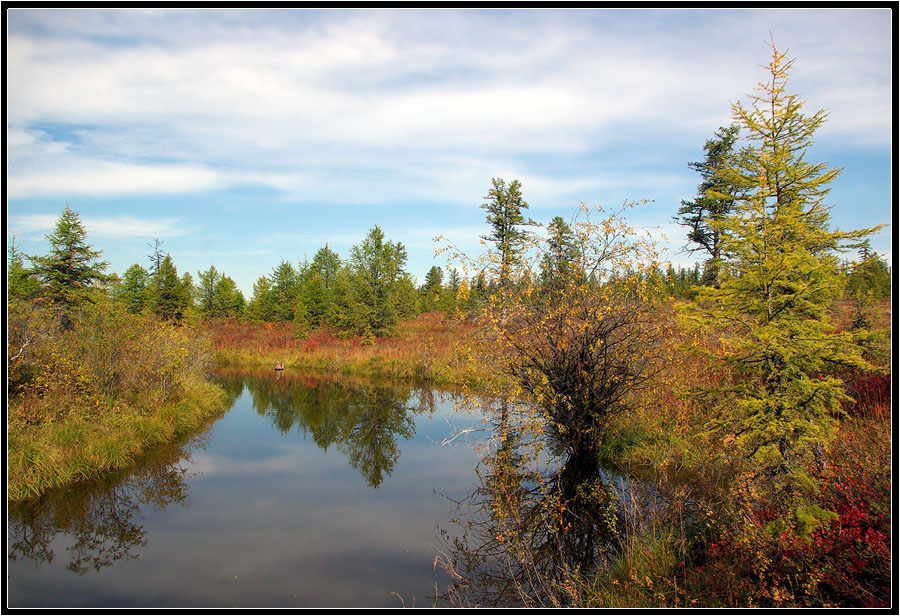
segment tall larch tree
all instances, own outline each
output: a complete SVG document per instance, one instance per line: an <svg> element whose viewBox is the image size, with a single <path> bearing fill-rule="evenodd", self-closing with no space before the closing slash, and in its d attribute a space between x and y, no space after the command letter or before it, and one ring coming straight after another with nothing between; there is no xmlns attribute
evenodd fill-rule
<svg viewBox="0 0 900 616"><path fill-rule="evenodd" d="M142 312L148 300L149 290L151 279L150 275L141 265L136 263L129 267L124 273L118 288L116 299L123 304L128 312L138 314Z"/></svg>
<svg viewBox="0 0 900 616"><path fill-rule="evenodd" d="M209 317L216 316L216 288L222 278L222 274L217 271L212 263L208 270L198 272L198 282L194 293L197 301L197 307L200 314Z"/></svg>
<svg viewBox="0 0 900 616"><path fill-rule="evenodd" d="M848 399L841 380L831 375L834 368L870 369L848 333L836 333L827 312L842 290L838 267L838 252L851 248L876 229L843 232L829 229L830 207L823 202L840 169L806 160L815 132L827 119L824 111L803 115L804 100L785 90L792 62L773 45L768 79L750 97L750 105L733 104L733 117L749 137L750 145L723 173L725 180L748 190L724 220L722 288L705 288L699 293L701 322L716 325L723 333L724 357L733 370L733 383L717 390L719 416L713 425L727 434L756 469L758 476L772 478L769 488L783 495L801 495L803 486L811 486L807 465L824 461L823 453L834 430L834 419L842 410L841 403Z"/></svg>

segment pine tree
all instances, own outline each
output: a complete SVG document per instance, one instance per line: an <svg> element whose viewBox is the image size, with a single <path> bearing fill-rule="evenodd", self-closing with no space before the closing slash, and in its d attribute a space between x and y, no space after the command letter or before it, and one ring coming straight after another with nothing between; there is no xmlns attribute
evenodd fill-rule
<svg viewBox="0 0 900 616"><path fill-rule="evenodd" d="M749 108L737 102L733 107L734 118L747 133L752 145L723 172L729 183L747 187L747 192L724 219L722 288L705 288L699 293L702 309L698 318L737 333L725 339L726 359L735 372L735 383L718 390L722 413L715 425L733 435L740 450L759 465L761 474L775 478L775 489L788 491L808 483L804 462L822 461L822 452L833 431L833 417L841 411L841 403L848 399L840 380L828 375L829 369L843 367L868 368L848 333L836 333L826 312L841 291L836 255L875 229L846 232L829 230L829 207L823 203L830 183L841 170L807 162L806 153L815 132L826 119L823 110L809 116L802 114L803 102L797 95L785 93L791 62L773 46L768 81L760 84Z"/></svg>
<svg viewBox="0 0 900 616"><path fill-rule="evenodd" d="M718 286L720 281L718 271L722 255L723 234L722 221L732 210L736 201L745 187L733 184L735 177L722 172L734 164L736 154L734 148L739 135L740 125L731 125L717 130L713 139L707 140L703 148L706 153L705 161L689 163L689 167L700 173L703 180L698 187L698 195L691 201L682 201L678 214L674 219L678 224L688 227L688 240L695 245L687 250L692 253L699 251L705 251L709 256L704 265L704 284Z"/></svg>
<svg viewBox="0 0 900 616"><path fill-rule="evenodd" d="M492 178L492 187L485 198L487 201L480 206L488 212L486 219L492 229L490 234L482 237L484 239L495 244L498 258L499 278L501 285L507 285L513 267L518 260L527 234L519 227L537 225L534 221L524 218L522 211L528 209L529 205L524 201L521 191L521 183L514 179L508 186L502 178Z"/></svg>
<svg viewBox="0 0 900 616"><path fill-rule="evenodd" d="M71 306L88 299L93 285L104 280L107 262L98 260L103 251L94 251L86 242L86 232L77 213L66 204L53 232L45 237L52 247L48 255L30 258L35 267L35 271L42 283L42 289L48 299L59 305Z"/></svg>

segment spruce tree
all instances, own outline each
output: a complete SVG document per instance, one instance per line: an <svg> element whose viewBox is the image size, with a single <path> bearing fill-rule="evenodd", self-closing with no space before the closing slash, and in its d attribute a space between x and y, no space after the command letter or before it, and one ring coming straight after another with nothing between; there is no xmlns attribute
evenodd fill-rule
<svg viewBox="0 0 900 616"><path fill-rule="evenodd" d="M723 172L733 164L736 155L734 147L739 136L740 126L733 125L717 129L713 139L707 140L703 148L706 153L705 161L689 163L689 167L700 173L703 180L699 186L697 196L691 201L682 200L678 215L673 219L679 224L688 228L688 239L694 246L686 248L691 253L702 251L709 255L704 265L704 284L718 286L720 280L718 272L722 256L723 234L722 221L732 210L744 187L733 184L735 176Z"/></svg>
<svg viewBox="0 0 900 616"><path fill-rule="evenodd" d="M841 171L824 163L809 163L806 155L814 134L827 117L824 111L803 115L803 100L785 90L791 62L773 46L768 81L759 85L749 108L737 102L733 107L734 118L746 132L751 144L723 173L731 184L746 187L746 192L723 221L723 267L721 289L705 288L697 295L701 301L698 318L727 332L723 338L726 360L734 372L733 382L717 390L720 414L715 425L731 436L746 457L757 464L760 474L775 479L774 489L788 493L809 482L806 466L814 461L823 463L823 448L833 433L834 419L847 399L841 380L829 374L836 367L869 368L848 333L837 333L826 312L842 291L837 259L838 252L849 248L875 229L844 232L829 229L830 207L824 204L829 185Z"/></svg>
<svg viewBox="0 0 900 616"><path fill-rule="evenodd" d="M94 283L104 281L107 262L98 260L103 251L94 251L86 242L86 232L77 212L72 211L67 203L52 233L46 236L52 250L45 256L31 257L35 271L42 283L42 291L50 301L59 305L72 306L88 298Z"/></svg>

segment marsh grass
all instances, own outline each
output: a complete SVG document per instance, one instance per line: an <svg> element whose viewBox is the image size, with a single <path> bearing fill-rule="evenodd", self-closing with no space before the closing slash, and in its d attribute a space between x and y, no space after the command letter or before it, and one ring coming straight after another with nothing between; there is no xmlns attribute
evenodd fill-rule
<svg viewBox="0 0 900 616"><path fill-rule="evenodd" d="M286 368L298 368L376 378L387 377L442 386L477 385L483 377L480 366L476 369L461 359L463 346L476 329L473 323L436 312L420 314L416 318L399 323L393 336L376 338L367 341L360 337L341 338L326 328L320 328L305 338L295 338L292 324L250 323L231 321L210 321L203 326L210 338L216 363L221 365L274 366L277 361L282 361Z"/></svg>
<svg viewBox="0 0 900 616"><path fill-rule="evenodd" d="M129 314L116 304L107 302L84 307L68 317L72 327L59 328L41 307L9 311L10 348L23 350L11 356L8 369L7 457L8 461L7 497L14 501L37 496L48 489L96 477L101 473L129 466L138 455L196 427L227 406L227 394L205 379L204 371L210 360L207 341L195 331L156 320L149 316Z"/></svg>
<svg viewBox="0 0 900 616"><path fill-rule="evenodd" d="M119 408L117 412L96 418L71 416L64 421L40 426L12 425L8 432L8 498L13 501L36 497L48 489L94 478L107 471L125 468L132 464L135 458L154 447L197 428L224 409L226 394L212 384L198 383L184 394L185 398L154 410L130 407Z"/></svg>

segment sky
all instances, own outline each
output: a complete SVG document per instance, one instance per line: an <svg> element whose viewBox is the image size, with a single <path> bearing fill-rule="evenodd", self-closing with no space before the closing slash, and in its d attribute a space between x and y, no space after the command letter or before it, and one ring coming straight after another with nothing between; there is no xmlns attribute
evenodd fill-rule
<svg viewBox="0 0 900 616"><path fill-rule="evenodd" d="M420 284L430 266L447 264L434 238L440 234L471 255L485 250L479 237L489 232L481 205L494 177L520 181L530 217L545 224L556 215L569 219L581 203L613 209L629 201L649 200L629 211L629 223L654 229L667 261L690 267L698 257L685 253L685 229L672 222L682 199L692 199L702 178L687 163L703 160L703 143L732 119L732 104L744 102L766 75L771 40L795 60L787 89L806 100L804 112L829 111L806 159L843 168L828 197L834 227L849 230L887 223L871 242L890 262L892 247L893 46L890 9L618 9L418 10L34 9L8 9L6 60L7 238L29 256L48 252L46 238L66 204L81 215L90 243L119 275L133 263L149 266L150 243L159 238L181 274L215 268L234 279L249 300L254 282L286 259L296 266L326 244L345 258L375 224L408 249L408 269Z"/></svg>

